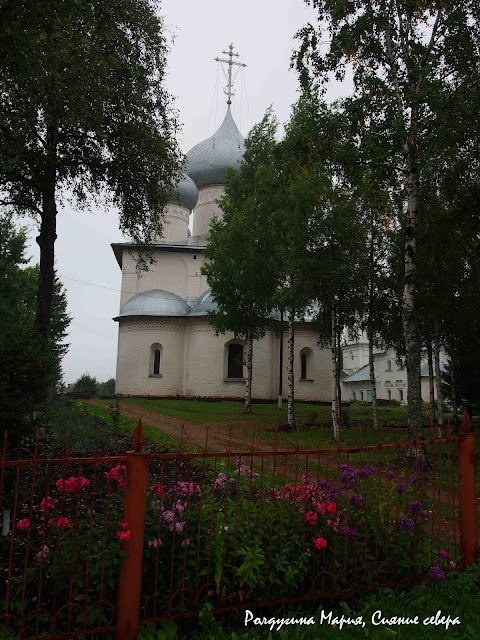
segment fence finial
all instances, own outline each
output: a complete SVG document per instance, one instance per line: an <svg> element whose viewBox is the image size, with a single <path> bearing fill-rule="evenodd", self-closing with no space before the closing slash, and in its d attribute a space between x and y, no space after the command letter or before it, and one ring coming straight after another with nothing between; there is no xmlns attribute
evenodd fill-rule
<svg viewBox="0 0 480 640"><path fill-rule="evenodd" d="M465 407L462 423L462 432L470 432L470 421L468 413L466 408Z"/></svg>
<svg viewBox="0 0 480 640"><path fill-rule="evenodd" d="M144 438L141 417L137 424L133 439L133 448L135 452L140 452L143 448L144 442Z"/></svg>

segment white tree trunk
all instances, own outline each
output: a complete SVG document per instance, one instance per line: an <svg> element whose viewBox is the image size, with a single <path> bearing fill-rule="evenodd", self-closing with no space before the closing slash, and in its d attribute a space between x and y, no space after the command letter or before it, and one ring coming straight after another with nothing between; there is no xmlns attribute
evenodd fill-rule
<svg viewBox="0 0 480 640"><path fill-rule="evenodd" d="M416 161L416 148L411 144L406 144L405 149L407 157L408 171L408 195L407 218L405 230L405 262L404 285L402 308L402 320L406 345L406 355L408 390L407 396L409 437L412 440L422 432L421 368L421 353L416 316L416 235L418 204L419 176Z"/></svg>
<svg viewBox="0 0 480 640"><path fill-rule="evenodd" d="M245 393L244 414L252 414L251 403L252 381L252 375L253 369L252 365L253 361L253 342L252 331L249 329L247 333L246 344L246 364L247 372L245 389Z"/></svg>
<svg viewBox="0 0 480 640"><path fill-rule="evenodd" d="M438 411L437 413L438 419L437 437L441 438L443 434L443 400L441 388L441 380L440 357L440 348L438 330L438 325L436 322L434 341L434 351L435 373L435 381Z"/></svg>
<svg viewBox="0 0 480 640"><path fill-rule="evenodd" d="M428 363L429 385L429 408L431 424L433 424L435 420L435 403L434 380L433 357L432 347L432 343L429 338L427 341L427 355Z"/></svg>
<svg viewBox="0 0 480 640"><path fill-rule="evenodd" d="M288 334L288 389L287 412L288 425L291 430L295 430L294 389L294 317L295 313L293 309L289 309Z"/></svg>
<svg viewBox="0 0 480 640"><path fill-rule="evenodd" d="M4 537L8 536L10 531L10 522L11 514L10 509L6 508L3 510L2 519L1 536Z"/></svg>
<svg viewBox="0 0 480 640"><path fill-rule="evenodd" d="M374 365L373 342L373 333L369 327L368 336L369 360L369 365L370 379L372 398L373 420L373 425L374 429L379 429L378 406L377 399L376 386Z"/></svg>
<svg viewBox="0 0 480 640"><path fill-rule="evenodd" d="M338 392L338 382L337 378L338 374L337 359L337 337L336 316L335 309L332 309L331 316L331 347L332 361L331 365L332 387L332 416L333 436L335 440L339 440L340 432L340 412Z"/></svg>

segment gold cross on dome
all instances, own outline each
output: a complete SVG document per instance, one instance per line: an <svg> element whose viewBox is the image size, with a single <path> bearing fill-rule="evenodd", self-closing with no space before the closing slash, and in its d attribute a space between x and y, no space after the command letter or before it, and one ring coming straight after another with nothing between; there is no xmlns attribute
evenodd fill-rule
<svg viewBox="0 0 480 640"><path fill-rule="evenodd" d="M240 67L246 67L247 65L243 63L233 61L233 57L239 57L239 54L233 52L233 43L230 43L229 47L229 51L222 51L222 53L229 56L228 60L217 57L214 59L218 62L224 63L228 64L228 71L227 86L224 88L224 92L227 96L227 104L230 105L231 103L231 97L236 94L233 89L232 72L232 68L234 65Z"/></svg>

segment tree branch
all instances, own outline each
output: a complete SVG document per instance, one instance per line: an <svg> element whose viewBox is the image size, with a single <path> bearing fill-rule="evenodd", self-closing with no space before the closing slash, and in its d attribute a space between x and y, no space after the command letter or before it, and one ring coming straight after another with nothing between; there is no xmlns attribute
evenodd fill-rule
<svg viewBox="0 0 480 640"><path fill-rule="evenodd" d="M438 5L438 10L429 43L423 57L420 67L419 75L415 91L417 95L420 91L424 80L425 74L426 64L429 56L435 43L436 36L442 15L443 12L441 4Z"/></svg>

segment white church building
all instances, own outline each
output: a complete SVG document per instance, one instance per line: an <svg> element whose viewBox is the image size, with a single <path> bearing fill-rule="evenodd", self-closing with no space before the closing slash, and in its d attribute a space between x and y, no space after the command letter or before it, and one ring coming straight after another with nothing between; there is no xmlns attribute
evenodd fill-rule
<svg viewBox="0 0 480 640"><path fill-rule="evenodd" d="M120 312L115 319L119 327L115 393L127 395L238 398L244 397L244 341L229 333L216 335L208 320L208 311L215 308L206 278L201 274L210 223L214 216L221 218L222 212L215 200L223 195L227 166L238 170L244 150L244 140L232 118L229 95L227 111L222 124L212 136L193 147L187 154L186 175L176 188L164 216L164 234L152 247L156 262L147 273L137 276L135 257L139 249L125 242L111 245L122 274ZM330 367L330 352L317 346L317 337L308 322L298 322L295 334L295 395L298 400L329 401L331 396ZM277 328L270 328L262 339L254 342L252 397L258 399L274 399L278 398L280 371L280 334ZM283 355L283 380L287 381L287 357ZM287 334L283 333L283 353L287 354ZM192 234L188 228L191 213L193 217Z"/></svg>

